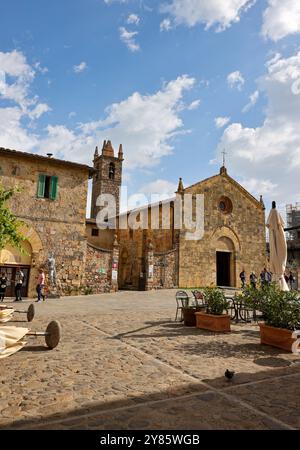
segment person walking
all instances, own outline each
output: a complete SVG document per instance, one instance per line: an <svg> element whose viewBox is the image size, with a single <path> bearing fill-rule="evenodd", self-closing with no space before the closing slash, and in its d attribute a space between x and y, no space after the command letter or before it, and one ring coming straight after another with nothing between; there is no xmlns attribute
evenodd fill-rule
<svg viewBox="0 0 300 450"><path fill-rule="evenodd" d="M22 268L18 267L16 272L15 279L15 293L16 299L13 301L22 301L21 292L24 280L24 274L21 269Z"/></svg>
<svg viewBox="0 0 300 450"><path fill-rule="evenodd" d="M293 284L295 280L295 278L292 272L290 270L289 276L289 280L290 288L293 289Z"/></svg>
<svg viewBox="0 0 300 450"><path fill-rule="evenodd" d="M3 302L5 297L5 294L7 286L7 278L5 272L2 272L0 278L0 301Z"/></svg>
<svg viewBox="0 0 300 450"><path fill-rule="evenodd" d="M44 301L45 299L45 298L43 294L43 291L45 283L45 275L43 269L41 269L43 268L39 269L39 274L37 280L37 284L36 288L37 294L37 301L35 302L42 302L42 296Z"/></svg>
<svg viewBox="0 0 300 450"><path fill-rule="evenodd" d="M255 274L256 273L252 271L250 275L250 284L252 288L256 289L257 278Z"/></svg>
<svg viewBox="0 0 300 450"><path fill-rule="evenodd" d="M240 274L240 277L242 285L242 288L244 288L246 284L246 274L244 268Z"/></svg>

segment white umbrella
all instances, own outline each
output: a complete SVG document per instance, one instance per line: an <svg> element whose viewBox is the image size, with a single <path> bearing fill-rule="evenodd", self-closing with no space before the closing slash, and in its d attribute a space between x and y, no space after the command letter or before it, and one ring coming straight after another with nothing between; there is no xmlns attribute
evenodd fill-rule
<svg viewBox="0 0 300 450"><path fill-rule="evenodd" d="M7 357L11 355L19 350L24 347L26 343L23 339L30 329L25 328L21 328L13 326L2 326L0 329L0 359Z"/></svg>
<svg viewBox="0 0 300 450"><path fill-rule="evenodd" d="M273 278L275 282L279 284L280 289L283 291L289 291L289 288L285 280L284 274L285 272L287 260L287 246L284 229L284 222L279 212L277 211L275 201L272 204L272 209L270 212L266 225L269 229L270 260L270 269L273 274Z"/></svg>

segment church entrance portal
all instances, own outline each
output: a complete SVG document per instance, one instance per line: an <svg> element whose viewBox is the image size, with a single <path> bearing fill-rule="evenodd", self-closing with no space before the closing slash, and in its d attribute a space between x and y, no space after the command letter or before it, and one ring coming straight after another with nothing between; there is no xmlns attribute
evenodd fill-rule
<svg viewBox="0 0 300 450"><path fill-rule="evenodd" d="M217 251L216 253L217 275L217 286L224 286L228 287L231 286L231 275L230 271L231 261L232 254L229 252L223 252Z"/></svg>

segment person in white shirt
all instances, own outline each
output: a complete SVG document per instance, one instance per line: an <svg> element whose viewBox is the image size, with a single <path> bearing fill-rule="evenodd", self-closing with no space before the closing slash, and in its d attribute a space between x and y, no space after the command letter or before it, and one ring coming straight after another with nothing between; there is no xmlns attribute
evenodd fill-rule
<svg viewBox="0 0 300 450"><path fill-rule="evenodd" d="M15 301L22 301L21 294L21 290L23 285L24 279L24 274L21 269L22 268L18 267L16 272L15 279L15 294L16 298Z"/></svg>

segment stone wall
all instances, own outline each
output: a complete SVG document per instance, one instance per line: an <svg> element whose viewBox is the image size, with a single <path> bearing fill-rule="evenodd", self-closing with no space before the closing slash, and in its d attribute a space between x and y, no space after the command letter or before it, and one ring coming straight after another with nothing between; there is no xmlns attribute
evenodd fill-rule
<svg viewBox="0 0 300 450"><path fill-rule="evenodd" d="M158 213L160 228L151 230L152 223L151 220L151 210L146 208L142 209L142 214L145 214L148 229L118 229L118 238L120 245L120 262L119 285L121 288L132 289L138 289L142 290L146 288L147 277L146 273L147 257L147 244L152 241L154 252L168 252L174 248L173 215L173 203L169 209L170 219L170 229L162 229L162 206L159 207ZM144 219L140 218L141 222Z"/></svg>
<svg viewBox="0 0 300 450"><path fill-rule="evenodd" d="M91 293L97 294L98 293L110 292L112 288L111 278L112 272L112 261L113 251L98 248L89 244L87 246L86 262L85 271L85 284L86 288L91 289Z"/></svg>
<svg viewBox="0 0 300 450"><path fill-rule="evenodd" d="M85 222L88 179L89 174L87 169L80 167L58 164L53 160L46 158L42 160L23 158L19 154L15 156L1 156L1 163L0 180L5 187L20 186L22 191L13 197L10 203L11 210L26 224L26 235L32 248L30 277L29 284L29 296L35 296L36 279L38 274L38 268L42 266L47 268L47 260L49 252L53 252L56 261L57 277L60 283L62 292L66 292L72 287L77 288L84 283L86 247ZM58 187L56 200L37 197L37 190L39 174L43 174L58 177Z"/></svg>
<svg viewBox="0 0 300 450"><path fill-rule="evenodd" d="M154 275L153 286L156 290L160 288L169 289L177 287L177 270L178 270L176 262L177 262L177 248L167 252L154 253Z"/></svg>

